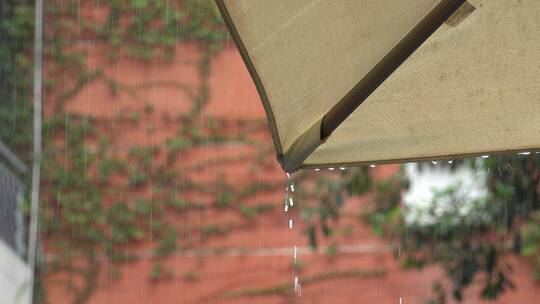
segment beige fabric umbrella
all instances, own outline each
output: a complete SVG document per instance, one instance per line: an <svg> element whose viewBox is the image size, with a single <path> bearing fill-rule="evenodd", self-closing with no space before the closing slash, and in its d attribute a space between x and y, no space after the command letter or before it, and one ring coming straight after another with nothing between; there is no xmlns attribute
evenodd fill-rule
<svg viewBox="0 0 540 304"><path fill-rule="evenodd" d="M414 160L448 158L540 148L540 3L536 0L363 0L215 0L251 74L265 107L279 161L285 170L290 172L303 168L410 161Z"/></svg>

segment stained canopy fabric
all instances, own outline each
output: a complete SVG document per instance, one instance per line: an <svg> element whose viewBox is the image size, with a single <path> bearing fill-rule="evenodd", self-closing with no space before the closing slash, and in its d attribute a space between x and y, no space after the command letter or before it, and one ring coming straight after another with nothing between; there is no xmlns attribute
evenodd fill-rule
<svg viewBox="0 0 540 304"><path fill-rule="evenodd" d="M267 114L278 157L292 169L446 158L510 151L540 149L540 0L469 0L467 4L475 8L473 12L459 20L443 25L372 94L324 142L320 138L320 126L323 116L438 4L441 0L342 0L336 1L314 0L217 0L218 4L258 89ZM306 156L297 151L299 146L314 146Z"/></svg>

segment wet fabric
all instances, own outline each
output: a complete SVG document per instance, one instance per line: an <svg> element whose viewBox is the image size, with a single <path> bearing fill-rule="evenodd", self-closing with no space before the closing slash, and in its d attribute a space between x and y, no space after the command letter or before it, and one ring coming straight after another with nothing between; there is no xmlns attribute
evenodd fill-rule
<svg viewBox="0 0 540 304"><path fill-rule="evenodd" d="M218 2L259 91L266 110L278 156L282 156L282 164L303 159L302 153L310 155L298 166L314 167L362 164L456 157L540 148L540 99L540 40L537 35L540 31L540 2L534 0L512 1L471 0L459 16L443 25L349 117L323 142L316 135L316 129L324 115L378 62L440 2L436 0L334 1L311 1L222 0ZM313 138L303 149L296 144Z"/></svg>

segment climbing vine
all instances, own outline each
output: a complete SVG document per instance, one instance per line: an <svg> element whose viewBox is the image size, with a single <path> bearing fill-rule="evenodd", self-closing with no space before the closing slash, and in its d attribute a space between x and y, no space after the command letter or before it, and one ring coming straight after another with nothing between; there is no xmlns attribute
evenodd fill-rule
<svg viewBox="0 0 540 304"><path fill-rule="evenodd" d="M0 54L0 140L10 147L17 150L20 159L28 163L31 159L31 144L32 112L30 103L32 78L32 66L31 57L34 20L33 1L25 0L18 1L14 0L4 1L0 7Z"/></svg>
<svg viewBox="0 0 540 304"><path fill-rule="evenodd" d="M249 134L267 128L264 121L218 119L201 115L210 98L209 75L213 57L229 40L227 32L212 1L191 0L179 1L157 0L106 0L94 3L75 1L50 0L46 7L45 51L46 73L45 77L46 111L44 134L43 189L41 217L41 232L49 254L40 270L43 278L56 273L68 274L64 283L73 303L85 303L91 298L101 274L103 255L116 265L106 275L112 278L120 278L122 264L138 259L142 253L130 250L128 244L151 243L154 265L148 277L151 282L169 279L176 275L165 267L163 258L180 251L195 248L215 237L224 236L248 226L234 222L216 223L200 225L183 224L180 228L169 217L172 213L179 217L211 210L235 211L246 221L252 221L259 215L274 211L279 204L264 202L249 205L246 201L260 193L282 190L283 184L255 181L241 190L220 177L217 182L201 182L190 178L190 174L209 166L249 160L256 166L267 167L272 160L272 147ZM139 64L167 63L175 58L179 43L190 43L197 47L200 56L189 64L196 66L199 84L189 85L175 81L150 81L130 85L109 75L98 66L89 65L84 44L97 44L109 64L128 58ZM135 127L157 115L151 101L142 94L146 89L170 87L179 89L191 99L191 110L177 117L164 114L159 118L178 128L176 135L167 138L162 144L150 146L132 145L124 154L109 138L108 131L112 122L129 127ZM86 116L70 113L65 106L87 86L98 82L104 83L112 95L122 93L144 106L142 112L120 113L112 119ZM342 203L341 184L328 183L312 174L301 173L297 178L303 184L318 183L318 187L305 191L307 197L314 202L325 196L324 208L320 209L315 204L305 204L304 216L314 224L306 233L315 241L315 225L321 224L323 234L329 237L337 206ZM203 146L232 143L253 146L257 151L231 157L218 157L210 163L183 164L178 168L178 160L190 151ZM189 193L213 196L211 205L190 198ZM183 274L186 281L198 280L196 271ZM150 124L145 131L152 135L156 128ZM227 128L240 131L236 133L224 132ZM93 10L98 15L84 15Z"/></svg>

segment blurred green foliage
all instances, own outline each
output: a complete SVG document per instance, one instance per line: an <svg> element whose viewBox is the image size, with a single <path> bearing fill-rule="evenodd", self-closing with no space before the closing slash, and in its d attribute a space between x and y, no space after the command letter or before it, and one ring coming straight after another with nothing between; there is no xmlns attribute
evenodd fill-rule
<svg viewBox="0 0 540 304"><path fill-rule="evenodd" d="M451 293L447 292L442 282L436 281L433 286L434 296L428 303L447 303L449 293L460 302L463 298L463 290L474 283L482 284L480 296L487 299L495 299L503 292L514 287L511 278L511 266L505 258L512 254L528 256L536 268L536 274L540 269L538 244L540 227L538 218L540 182L540 157L536 154L530 155L496 156L480 161L474 159L454 162L450 167L469 166L474 170L482 170L487 173L487 186L489 193L487 197L471 201L464 197L459 185L435 191L433 199L428 209L423 211L423 221L406 221L407 209L400 205L399 193L404 186L397 183L378 191L371 207L366 210L364 217L373 227L377 233L386 236L399 243L399 258L407 268L421 268L428 265L437 264L443 268L452 287ZM429 167L433 164L425 163L418 166Z"/></svg>
<svg viewBox="0 0 540 304"><path fill-rule="evenodd" d="M32 121L31 92L32 84L32 53L34 26L34 11L33 7L34 1L26 0L4 0L0 6L0 126L0 140L13 149L17 150L19 156L25 163L30 163L31 159Z"/></svg>
<svg viewBox="0 0 540 304"><path fill-rule="evenodd" d="M536 280L540 281L540 211L535 211L531 216L530 220L526 223L522 229L523 240L523 244L521 248L521 254L529 258L534 267L535 271L535 276Z"/></svg>
<svg viewBox="0 0 540 304"><path fill-rule="evenodd" d="M360 167L356 168L350 168L335 174L330 175L318 173L314 175L305 172L306 178L315 178L313 189L307 192L311 195L304 198L315 198L314 203L308 204L302 204L300 211L301 218L308 223L305 234L309 241L311 247L315 250L318 246L320 237L330 238L335 232L339 218L340 210L344 203L344 197L353 195L358 196L365 194L371 189L372 181L367 167ZM302 183L302 177L299 177L299 183Z"/></svg>
<svg viewBox="0 0 540 304"><path fill-rule="evenodd" d="M223 22L212 2L207 0L168 1L164 0L134 0L130 1L118 0L107 0L102 3L109 7L107 21L103 24L88 23L83 25L85 29L98 37L106 39L109 45L122 52L113 51L109 52L110 59L126 54L135 58L146 60L152 59L159 54L162 59L171 59L174 55L176 45L178 40L191 40L212 43L227 39L228 35L224 28Z"/></svg>
<svg viewBox="0 0 540 304"><path fill-rule="evenodd" d="M110 201L118 190L107 186L129 173L132 187L146 186L157 179L165 178L162 170L155 170L153 162L157 149L133 147L127 160L113 155L97 120L65 113L64 102L74 96L90 81L103 80L114 94L121 90L137 100L141 99L134 89L105 76L99 68L93 69L87 65L85 52L76 47L82 41L102 42L111 61L121 56L146 60L171 60L176 53L178 41L191 40L206 52L200 68L201 74L207 76L210 62L210 53L220 48L220 44L228 35L211 0L172 1L160 0L145 1L109 0L91 3L97 9L103 9L108 15L104 21L80 13L91 2L52 0L45 4L45 20L44 58L46 64L44 89L48 107L53 103L55 113L44 120L43 132L44 144L42 171L43 194L41 204L40 230L44 239L57 250L54 258L38 266L42 277L53 271L65 271L79 277L81 284L66 283L73 295L72 303L85 303L96 287L100 261L96 252L104 252L114 261L121 262L137 258L126 251L126 243L140 241L149 236L157 237L155 255L160 257L178 250L176 229L163 222L161 215L165 207L180 208L161 201L176 202L173 198L163 197L150 201L140 198L133 202ZM34 26L34 1L22 0L4 0L0 6L0 133L0 138L26 162L31 163L32 102L32 53ZM140 113L134 113L126 119L132 124L138 124L141 119ZM147 105L144 113L148 115L154 111ZM187 207L195 209L199 204L189 202ZM170 85L179 86L189 94L189 89L175 83ZM197 94L197 102L202 105L201 94ZM97 149L89 141L99 142ZM35 294L45 295L45 289ZM207 142L205 137L200 144Z"/></svg>

